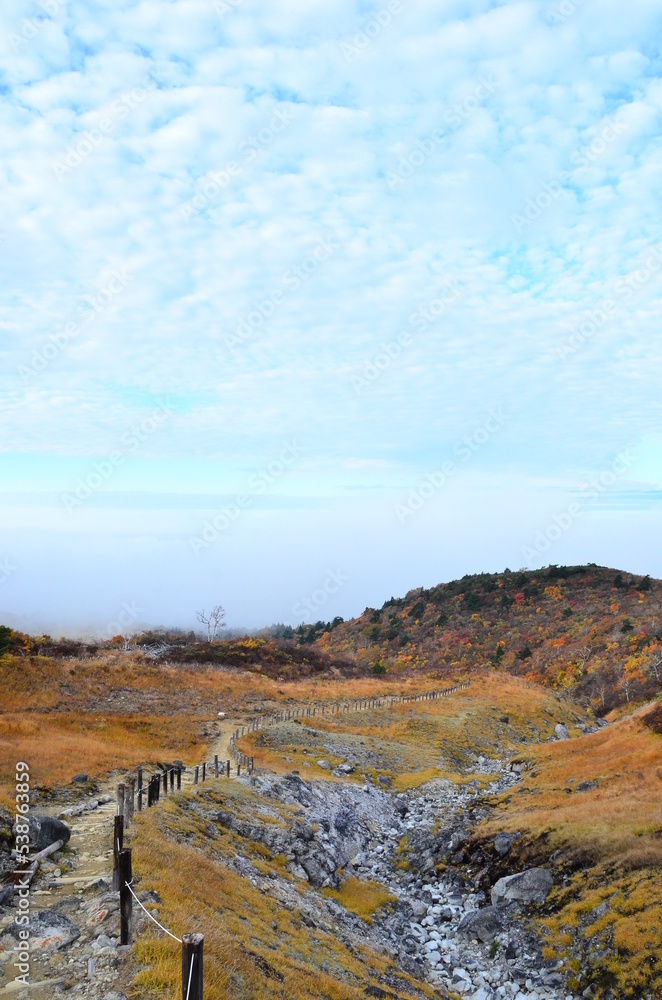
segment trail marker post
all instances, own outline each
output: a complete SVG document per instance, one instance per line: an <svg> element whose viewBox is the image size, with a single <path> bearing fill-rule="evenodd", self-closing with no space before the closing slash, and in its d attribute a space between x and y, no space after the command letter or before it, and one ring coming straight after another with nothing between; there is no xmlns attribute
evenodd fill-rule
<svg viewBox="0 0 662 1000"><path fill-rule="evenodd" d="M204 935L197 933L183 935L182 944L182 1000L203 1000L203 957Z"/></svg>
<svg viewBox="0 0 662 1000"><path fill-rule="evenodd" d="M120 888L119 865L119 855L123 846L124 818L120 815L116 815L114 819L113 844L113 866L112 887L116 892Z"/></svg>
<svg viewBox="0 0 662 1000"><path fill-rule="evenodd" d="M132 880L132 854L131 849L123 849L119 855L120 901L120 945L127 945L131 943L132 896L129 887Z"/></svg>

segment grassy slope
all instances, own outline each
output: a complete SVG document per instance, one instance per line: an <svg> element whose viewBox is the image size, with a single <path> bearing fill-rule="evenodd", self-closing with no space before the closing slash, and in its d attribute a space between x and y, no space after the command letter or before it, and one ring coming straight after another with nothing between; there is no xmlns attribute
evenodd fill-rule
<svg viewBox="0 0 662 1000"><path fill-rule="evenodd" d="M330 777L315 765L336 739L344 757L348 741L369 746L372 756L368 772L389 777L396 788L412 787L440 772L461 781L463 767L478 754L509 755L532 762L523 779L525 791L498 802L491 826L478 831L477 843L498 829L519 829L523 834L507 863L512 869L557 855L559 882L547 915L550 955L585 947L584 967L596 966L606 985L617 985L624 995L641 996L645 984L660 983L662 909L660 785L662 766L661 710L644 709L596 734L560 743L545 742L557 721L567 722L575 738L583 712L569 696L493 670L472 676L472 687L444 701L398 707L394 712L339 717L316 724L319 740L304 726L280 727L272 742L260 742L260 734L245 740L245 751L275 770L300 769L303 777ZM436 683L423 671L344 679L325 675L287 682L241 671L157 665L134 654L106 653L80 662L3 657L0 662L3 697L0 731L3 794L9 796L14 760L28 758L38 785L65 783L79 770L98 776L112 769L167 757L198 759L214 733L213 721L219 708L239 719L252 717L253 709L425 689ZM200 854L199 831L175 844L176 829L156 828L136 843L137 866L145 878L153 878L165 901L162 913L177 931L199 910L209 913L219 892L254 900L254 889ZM250 919L246 929L237 910L236 921L212 929L219 996L226 987L231 969L251 989L283 990L278 975L265 987L263 965L251 955L238 958L232 944L239 932L255 936ZM141 982L146 995L168 996L158 985L176 979L176 963L164 944L148 939L139 954L152 966ZM345 962L349 978L336 989L325 979L319 995L355 997L358 980L352 980L353 956L335 953L329 940L328 969ZM291 996L318 945L299 927L308 944L283 972ZM268 917L255 900L261 928L250 950L263 958L263 948L273 950ZM568 779L599 781L599 788L579 795L566 792ZM367 967L373 982L386 974L377 957L369 958ZM590 911L607 897L610 910L600 918L590 918ZM158 810L150 812L149 824L160 824ZM347 904L356 894L351 885L346 890Z"/></svg>
<svg viewBox="0 0 662 1000"><path fill-rule="evenodd" d="M317 638L317 645L330 656L353 656L360 665L384 664L389 670L469 671L492 664L495 669L522 676L558 690L568 690L601 714L622 703L650 698L661 688L655 673L662 679L662 629L660 614L661 581L649 581L642 587L642 580L601 567L587 566L467 577L426 590L411 591L405 598L389 600L381 609L366 609L359 618L341 624Z"/></svg>
<svg viewBox="0 0 662 1000"><path fill-rule="evenodd" d="M553 855L559 883L548 905L550 912L544 922L549 938L549 954L566 956L580 986L593 981L603 990L614 989L627 996L639 997L662 986L662 710L656 702L590 736L533 748L525 754L531 768L524 773L521 792L499 798L493 816L478 835L491 838L498 830L523 831L515 854L530 864ZM583 792L573 792L579 782L597 782L599 787ZM593 912L606 901L606 912Z"/></svg>

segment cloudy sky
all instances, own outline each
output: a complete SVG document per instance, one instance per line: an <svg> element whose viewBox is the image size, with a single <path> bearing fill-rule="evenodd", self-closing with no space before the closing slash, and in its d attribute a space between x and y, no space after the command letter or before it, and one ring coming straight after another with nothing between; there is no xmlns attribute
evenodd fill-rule
<svg viewBox="0 0 662 1000"><path fill-rule="evenodd" d="M660 304L662 288L661 6L657 0L375 0L97 0L4 0L1 13L0 354L0 614L10 624L66 630L85 625L106 633L144 623L192 626L196 608L220 601L236 627L349 616L392 596L470 572L590 561L662 576L659 539L662 472Z"/></svg>

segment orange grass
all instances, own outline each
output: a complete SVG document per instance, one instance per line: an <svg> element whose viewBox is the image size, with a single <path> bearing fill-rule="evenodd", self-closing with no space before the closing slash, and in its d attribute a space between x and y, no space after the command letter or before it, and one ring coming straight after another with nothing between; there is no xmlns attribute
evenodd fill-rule
<svg viewBox="0 0 662 1000"><path fill-rule="evenodd" d="M15 779L15 763L20 760L29 764L32 787L50 788L70 782L73 775L83 772L93 777L118 769L132 768L138 763L178 757L182 759L200 758L206 743L199 735L200 726L189 719L176 716L167 717L111 716L31 713L23 715L13 712L0 715L0 802L8 806Z"/></svg>
<svg viewBox="0 0 662 1000"><path fill-rule="evenodd" d="M530 748L527 754L533 766L533 773L524 772L522 788L534 788L543 794L514 794L506 806L505 796L500 799L501 808L486 825L488 829L525 830L533 836L548 835L551 846L582 842L590 847L597 857L613 856L622 864L648 859L650 863L662 865L662 736L653 733L642 724L641 717L648 709L642 709L635 714L589 736ZM598 789L582 793L570 792L579 782L598 780Z"/></svg>
<svg viewBox="0 0 662 1000"><path fill-rule="evenodd" d="M140 888L153 887L160 895L159 920L180 938L184 932L204 932L205 1000L251 1000L258 995L265 1000L357 1000L364 997L364 989L390 973L399 976L398 993L404 997L423 992L432 997L430 989L407 990L407 979L384 957L366 947L350 950L341 943L332 929L311 928L302 921L296 908L283 908L271 894L231 871L211 856L208 831L205 824L169 799L167 809L151 810L138 817L132 840L134 870L140 881ZM181 952L178 944L147 926L135 944L136 957L145 966L134 983L139 997L172 1000L181 997ZM181 843L184 834L191 843Z"/></svg>

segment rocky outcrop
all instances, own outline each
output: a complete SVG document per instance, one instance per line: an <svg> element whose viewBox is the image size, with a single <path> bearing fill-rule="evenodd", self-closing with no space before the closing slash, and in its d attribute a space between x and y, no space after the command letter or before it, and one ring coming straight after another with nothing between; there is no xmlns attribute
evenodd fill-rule
<svg viewBox="0 0 662 1000"><path fill-rule="evenodd" d="M491 898L493 906L498 906L511 901L525 904L545 902L544 901L554 885L553 877L548 870L540 868L534 868L502 878L492 887Z"/></svg>
<svg viewBox="0 0 662 1000"><path fill-rule="evenodd" d="M41 814L32 814L29 816L30 838L37 851L44 849L60 839L64 844L68 844L71 834L71 829L63 822L53 817Z"/></svg>
<svg viewBox="0 0 662 1000"><path fill-rule="evenodd" d="M504 929L504 923L497 909L491 906L467 913L463 916L458 926L458 934L470 938L475 938L485 943L491 943L499 932Z"/></svg>
<svg viewBox="0 0 662 1000"><path fill-rule="evenodd" d="M495 850L500 856L504 856L509 852L513 842L517 839L518 834L511 834L503 832L497 834L494 840L494 846Z"/></svg>
<svg viewBox="0 0 662 1000"><path fill-rule="evenodd" d="M63 948L77 939L80 935L80 931L76 924L63 914L54 909L38 911L30 915L30 946L35 949L43 950ZM15 921L9 928L9 932L14 938L19 938L22 926Z"/></svg>

